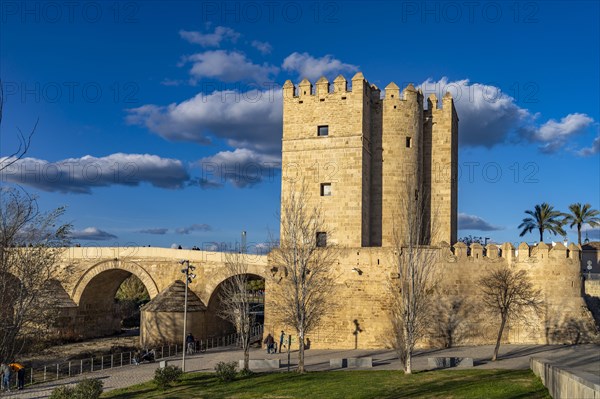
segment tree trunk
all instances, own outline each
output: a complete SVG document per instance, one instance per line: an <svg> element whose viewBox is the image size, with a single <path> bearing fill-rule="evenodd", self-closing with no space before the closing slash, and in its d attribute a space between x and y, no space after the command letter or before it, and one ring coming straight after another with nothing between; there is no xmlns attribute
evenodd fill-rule
<svg viewBox="0 0 600 399"><path fill-rule="evenodd" d="M543 242L543 238L544 230L540 228L539 230L540 234L540 243L542 243Z"/></svg>
<svg viewBox="0 0 600 399"><path fill-rule="evenodd" d="M244 370L249 370L249 347L247 344L244 349Z"/></svg>
<svg viewBox="0 0 600 399"><path fill-rule="evenodd" d="M298 366L298 370L297 368L298 373L303 373L305 372L304 365L304 339L301 335L299 338L299 351Z"/></svg>
<svg viewBox="0 0 600 399"><path fill-rule="evenodd" d="M493 356L491 360L496 362L497 358L499 349L503 332L505 326L506 320L506 316L503 315L502 318L501 324L498 335L496 345L495 347Z"/></svg>
<svg viewBox="0 0 600 399"><path fill-rule="evenodd" d="M408 374L412 374L412 354L410 350L407 350L406 356L405 369L405 373Z"/></svg>
<svg viewBox="0 0 600 399"><path fill-rule="evenodd" d="M581 247L582 242L581 241L581 224L577 224L578 236L578 243Z"/></svg>

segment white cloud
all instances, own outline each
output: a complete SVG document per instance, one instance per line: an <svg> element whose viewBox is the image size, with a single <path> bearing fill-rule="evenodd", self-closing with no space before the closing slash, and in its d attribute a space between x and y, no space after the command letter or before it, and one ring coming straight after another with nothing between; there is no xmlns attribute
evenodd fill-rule
<svg viewBox="0 0 600 399"><path fill-rule="evenodd" d="M548 141L563 140L589 126L594 120L587 115L579 113L570 114L562 118L560 122L551 119L545 123L535 132L534 137L540 141Z"/></svg>
<svg viewBox="0 0 600 399"><path fill-rule="evenodd" d="M276 170L280 168L280 157L277 155L268 155L260 154L248 149L238 149L231 151L223 151L209 157L206 157L197 162L197 166L202 170L202 178L215 184L222 185L227 181L237 187L243 187L252 186L266 180L275 181Z"/></svg>
<svg viewBox="0 0 600 399"><path fill-rule="evenodd" d="M558 122L552 119L540 125L537 120L541 116L532 113L528 110L519 106L514 98L504 93L496 86L477 83L472 83L467 79L450 82L444 77L436 82L429 78L420 85L426 97L431 93L435 93L439 100L448 91L452 94L460 121L459 126L459 139L461 144L469 146L482 146L490 148L498 144L524 140L538 144L540 152L547 153L552 153L563 147L571 136L579 133L593 122L592 118L585 114L577 113L567 115Z"/></svg>
<svg viewBox="0 0 600 399"><path fill-rule="evenodd" d="M180 30L179 33L181 38L193 44L198 44L204 47L219 47L222 41L228 40L235 43L240 36L240 34L231 28L221 26L217 26L213 33L201 33L197 31L190 31Z"/></svg>
<svg viewBox="0 0 600 399"><path fill-rule="evenodd" d="M529 135L531 140L540 143L540 151L544 153L554 153L564 146L572 137L580 133L593 123L593 119L586 114L577 113L571 114L564 117L558 122L552 118L537 128L525 128L524 132Z"/></svg>
<svg viewBox="0 0 600 399"><path fill-rule="evenodd" d="M73 193L90 193L92 188L116 185L136 186L143 182L149 183L156 187L173 189L182 188L189 179L188 173L181 161L147 154L132 154L116 153L105 157L94 157L89 155L79 158L71 158L53 162L29 157L19 160L0 172L0 178L5 181L28 185L41 190L54 192ZM0 165L11 160L5 157L0 159Z"/></svg>
<svg viewBox="0 0 600 399"><path fill-rule="evenodd" d="M508 140L510 134L527 120L530 116L528 111L519 107L513 98L501 92L498 87L476 83L472 83L467 79L451 82L444 76L441 80L435 81L428 79L420 85L426 97L433 92L440 100L447 91L452 94L459 118L459 137L460 143L465 145L490 147Z"/></svg>
<svg viewBox="0 0 600 399"><path fill-rule="evenodd" d="M177 104L173 103L167 106L148 105L128 110L127 122L131 124L142 125L166 139L176 141L186 141L207 144L214 138L224 139L232 148L247 148L262 153L279 154L281 146L282 118L282 94L281 89L241 91L234 90L213 92L207 95L201 93L192 98Z"/></svg>
<svg viewBox="0 0 600 399"><path fill-rule="evenodd" d="M192 66L189 72L194 80L205 78L214 78L224 82L252 81L261 83L272 81L272 76L280 70L276 67L265 63L261 65L255 64L242 53L236 51L215 50L202 53L197 53L183 58L185 62L191 62Z"/></svg>
<svg viewBox="0 0 600 399"><path fill-rule="evenodd" d="M495 226L489 223L480 217L463 213L458 213L458 230L468 230L491 231L502 230L504 227Z"/></svg>
<svg viewBox="0 0 600 399"><path fill-rule="evenodd" d="M283 69L289 72L297 72L300 79L306 78L314 82L322 76L325 76L331 79L336 75L345 72L354 72L358 70L357 66L343 63L330 55L326 55L320 58L316 58L305 52L303 53L294 52L284 59L282 66Z"/></svg>
<svg viewBox="0 0 600 399"><path fill-rule="evenodd" d="M102 230L96 227L88 227L82 230L75 230L71 232L71 239L81 240L104 241L118 238L117 236Z"/></svg>
<svg viewBox="0 0 600 399"><path fill-rule="evenodd" d="M263 42L256 40L251 41L251 45L261 52L263 55L270 54L272 50L272 45L267 42Z"/></svg>
<svg viewBox="0 0 600 399"><path fill-rule="evenodd" d="M584 148L578 151L578 155L586 157L588 156L592 156L600 153L600 136L599 136L594 139L594 140L591 146L589 147Z"/></svg>

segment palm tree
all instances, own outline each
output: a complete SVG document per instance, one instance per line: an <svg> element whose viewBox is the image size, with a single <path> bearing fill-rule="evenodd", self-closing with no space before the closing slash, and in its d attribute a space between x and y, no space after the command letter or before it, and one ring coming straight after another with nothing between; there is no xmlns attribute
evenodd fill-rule
<svg viewBox="0 0 600 399"><path fill-rule="evenodd" d="M595 227L600 226L600 212L597 210L591 209L591 205L587 202L584 206L580 203L574 203L569 206L570 214L566 215L563 221L564 224L570 223L569 227L572 228L576 225L578 234L578 242L581 246L581 229L583 224L587 224L591 227Z"/></svg>
<svg viewBox="0 0 600 399"><path fill-rule="evenodd" d="M564 214L558 211L554 210L553 206L543 202L542 204L536 205L534 210L528 210L524 212L532 217L523 218L522 222L517 228L523 228L519 236L522 236L533 231L536 228L540 234L540 242L543 242L544 231L548 231L554 234L566 235L566 234L562 227Z"/></svg>

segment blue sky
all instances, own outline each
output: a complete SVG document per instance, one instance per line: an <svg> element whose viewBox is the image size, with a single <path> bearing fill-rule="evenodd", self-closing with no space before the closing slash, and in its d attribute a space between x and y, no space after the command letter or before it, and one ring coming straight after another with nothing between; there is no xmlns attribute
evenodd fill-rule
<svg viewBox="0 0 600 399"><path fill-rule="evenodd" d="M17 145L17 128L27 132L40 119L31 148L25 158L2 175L3 184L18 183L38 196L42 209L68 206L66 220L75 226L76 241L84 245L145 245L213 248L214 243L235 243L246 229L249 242L259 244L278 234L281 119L280 87L287 78L297 83L305 76L315 82L322 74L331 79L341 72L349 79L358 71L382 89L393 80L402 88L411 81L427 92L453 92L460 119L459 235L485 236L499 242L536 241L535 233L519 239L517 229L526 209L545 201L564 211L573 202L587 202L600 209L600 81L600 11L598 2L431 2L175 2L38 2L4 1L0 7L0 71L4 92L4 113L0 135L0 156L8 156ZM600 239L597 229L589 232L591 239Z"/></svg>

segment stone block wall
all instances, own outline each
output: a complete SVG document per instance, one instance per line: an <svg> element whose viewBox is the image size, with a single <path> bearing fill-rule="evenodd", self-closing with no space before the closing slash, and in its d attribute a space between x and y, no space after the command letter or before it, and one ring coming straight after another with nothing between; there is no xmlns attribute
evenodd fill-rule
<svg viewBox="0 0 600 399"><path fill-rule="evenodd" d="M361 72L351 79L352 87L348 91L348 82L341 74L333 81L333 86L323 77L313 85L306 78L296 86L289 80L283 86L282 197L282 205L289 197L290 191L305 185L310 195L308 206L322 208L332 241L343 247L388 246L392 244L394 224L402 225L407 216L400 205L404 201L413 201L416 194L427 198L426 220L434 218L439 228L430 242L454 242L456 238L457 198L457 155L458 119L451 96L447 94L442 101L442 108L438 108L437 99L429 97L429 110L424 110L423 94L410 83L402 92L394 82L387 85L383 99L379 88L365 80ZM321 197L321 184L331 184L331 197ZM318 136L319 126L328 126L328 136ZM424 242L429 243L430 233Z"/></svg>
<svg viewBox="0 0 600 399"><path fill-rule="evenodd" d="M571 343L594 339L594 330L592 318L582 298L582 288L579 270L579 248L573 245L568 249L559 244L551 250L547 248L530 248L523 243L517 251L509 244L505 244L500 248L492 244L484 248L477 244L472 245L469 255L465 245L460 243L453 247L434 247L438 253L439 285L436 296L431 297L437 313L429 331L420 344L424 346L442 346L446 338L441 334L450 316L459 321L453 332L453 345L476 344L489 344L495 341L500 318L487 314L481 306L479 279L494 267L505 265L527 271L535 287L540 289L546 306L542 314L526 315L525 320L511 322L506 327L503 341L509 343ZM358 348L390 348L392 343L389 295L388 287L394 272L391 248L345 248L341 250L333 271L338 283L331 293L332 303L330 310L316 329L308 335L312 348L351 349L357 343ZM285 331L294 334L292 326L281 325L269 310L278 305L268 293L277 289L278 279L266 278L265 332ZM356 320L361 331L355 337Z"/></svg>

